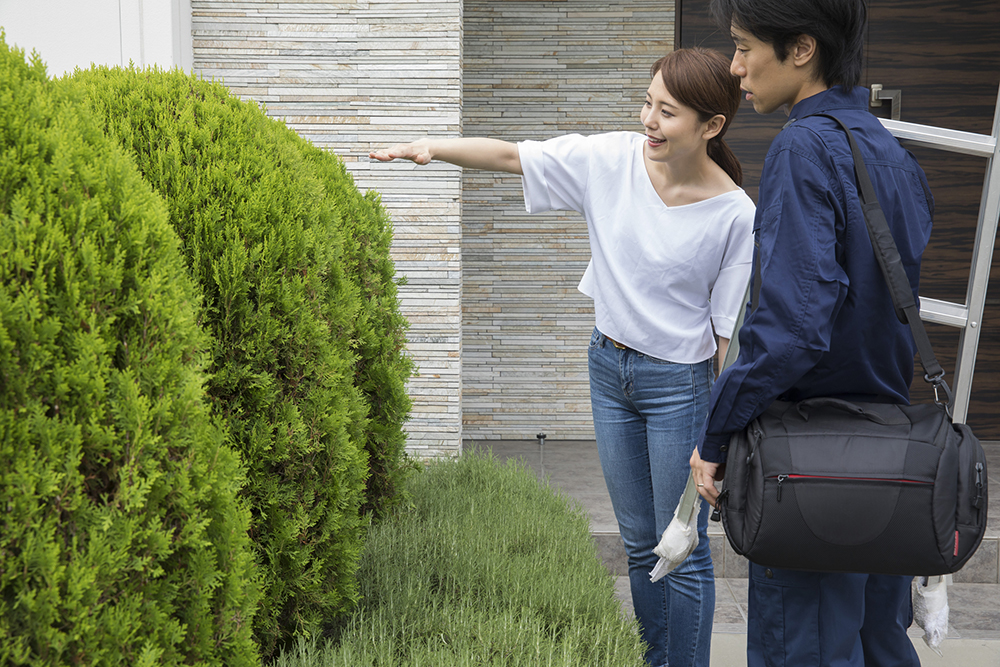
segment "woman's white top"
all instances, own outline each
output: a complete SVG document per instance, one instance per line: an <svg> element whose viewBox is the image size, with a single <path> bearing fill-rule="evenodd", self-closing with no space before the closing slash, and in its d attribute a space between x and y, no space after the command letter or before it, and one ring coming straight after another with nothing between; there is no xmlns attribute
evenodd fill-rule
<svg viewBox="0 0 1000 667"><path fill-rule="evenodd" d="M716 348L712 328L725 339L731 336L749 279L752 263L754 204L744 190L735 190L689 205L667 206L655 191L643 161L644 135L632 132L617 132L590 136L568 135L544 141L525 141L518 144L525 204L528 213L571 209L583 214L588 225L592 258L578 288L594 300L597 328L609 338L650 356L678 363L697 363L714 355Z"/></svg>

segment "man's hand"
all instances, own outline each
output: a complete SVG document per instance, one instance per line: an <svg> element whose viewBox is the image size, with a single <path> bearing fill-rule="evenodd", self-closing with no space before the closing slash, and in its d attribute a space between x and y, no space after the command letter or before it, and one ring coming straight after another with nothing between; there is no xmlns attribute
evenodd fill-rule
<svg viewBox="0 0 1000 667"><path fill-rule="evenodd" d="M715 481L722 480L725 472L725 465L721 464L703 461L696 447L690 459L690 465L693 477L700 495L715 508L719 496L719 492L715 485Z"/></svg>

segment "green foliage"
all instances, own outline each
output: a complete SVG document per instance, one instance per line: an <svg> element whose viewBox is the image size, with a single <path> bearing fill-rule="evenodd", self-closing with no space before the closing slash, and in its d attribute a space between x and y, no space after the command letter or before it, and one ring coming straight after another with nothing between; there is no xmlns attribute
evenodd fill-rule
<svg viewBox="0 0 1000 667"><path fill-rule="evenodd" d="M248 536L249 510L236 498L245 476L219 422L211 418L204 387L208 342L196 320L200 295L187 274L177 235L168 224L164 204L146 185L122 150L107 139L80 99L63 84L50 82L39 59L26 64L22 52L9 49L0 33L0 504L0 665L255 665L260 661L249 630L259 594Z"/></svg>
<svg viewBox="0 0 1000 667"><path fill-rule="evenodd" d="M587 518L580 508L539 482L531 471L513 460L502 466L491 456L467 455L459 459L435 463L413 480L413 511L402 512L372 529L366 544L360 576L363 600L336 640L325 644L303 641L280 656L274 667L382 667L492 665L512 667L564 666L618 667L646 665L634 620L626 620L614 595L612 578L596 556Z"/></svg>
<svg viewBox="0 0 1000 667"><path fill-rule="evenodd" d="M292 636L312 636L357 602L356 572L365 520L361 506L377 509L389 501L376 495L393 492L392 483L405 469L401 425L409 407L402 386L410 370L401 350L403 323L399 316L387 253L389 227L376 200L361 198L336 158L322 153L251 103L239 102L221 85L200 81L181 72L94 69L76 75L109 133L133 155L146 179L168 202L170 221L182 239L190 270L206 296L203 320L213 339L209 393L250 468L246 493L253 511L252 532L264 573L264 595L254 629L266 657ZM365 498L369 451L380 469L372 496Z"/></svg>
<svg viewBox="0 0 1000 667"><path fill-rule="evenodd" d="M363 511L381 519L403 500L404 480L415 468L406 456L403 424L408 417L411 403L404 384L413 372L413 363L404 351L407 322L400 313L394 267L389 254L392 237L391 222L376 193L369 192L361 196L341 161L310 145L304 150L340 216L344 237L344 259L348 273L359 287L361 299L354 332L357 356L355 384L361 390L369 409L365 436L370 472Z"/></svg>

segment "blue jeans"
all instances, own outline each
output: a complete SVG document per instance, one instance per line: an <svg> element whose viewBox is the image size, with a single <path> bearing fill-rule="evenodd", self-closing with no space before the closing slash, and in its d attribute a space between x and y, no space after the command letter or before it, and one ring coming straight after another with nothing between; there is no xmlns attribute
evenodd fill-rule
<svg viewBox="0 0 1000 667"><path fill-rule="evenodd" d="M912 577L797 571L769 568L751 563L749 584L747 665L753 667L919 667L919 659L906 631L912 620L910 589Z"/></svg>
<svg viewBox="0 0 1000 667"><path fill-rule="evenodd" d="M698 520L699 546L678 568L654 584L648 577L658 558L652 551L671 520L690 473L689 460L706 414L713 378L712 360L694 364L679 364L657 359L628 348L620 349L595 328L589 347L589 371L593 417L600 460L628 558L632 601L643 639L648 645L646 660L651 666L708 667L715 602L714 574L707 533L708 504L703 504Z"/></svg>

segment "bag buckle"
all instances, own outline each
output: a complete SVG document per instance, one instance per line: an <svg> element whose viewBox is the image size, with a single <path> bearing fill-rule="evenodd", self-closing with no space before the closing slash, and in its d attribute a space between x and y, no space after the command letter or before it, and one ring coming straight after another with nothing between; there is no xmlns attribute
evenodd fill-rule
<svg viewBox="0 0 1000 667"><path fill-rule="evenodd" d="M949 417L951 417L952 394L950 388L944 379L945 374L943 370L933 377L925 373L924 380L932 385L934 393L934 400L936 404L944 407ZM943 391L945 400L942 400L939 392L939 388Z"/></svg>

